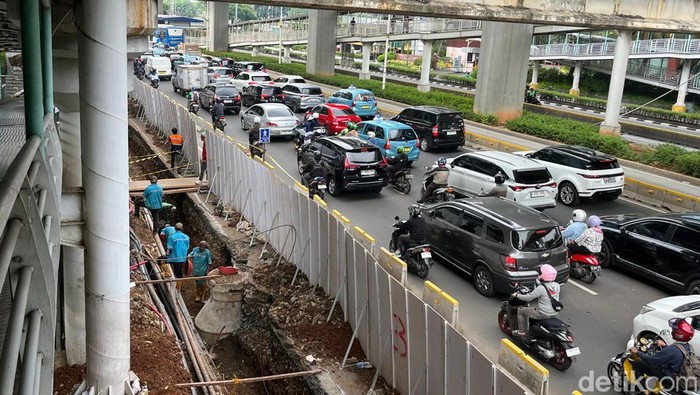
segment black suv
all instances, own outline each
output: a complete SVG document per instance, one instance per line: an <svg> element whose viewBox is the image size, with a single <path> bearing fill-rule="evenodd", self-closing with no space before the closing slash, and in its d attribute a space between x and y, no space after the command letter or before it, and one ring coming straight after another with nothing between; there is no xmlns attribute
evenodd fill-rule
<svg viewBox="0 0 700 395"><path fill-rule="evenodd" d="M226 111L230 111L235 114L239 114L241 109L241 95L236 87L225 83L216 83L205 86L201 91L199 95L200 106L209 110L213 107L217 98L222 99Z"/></svg>
<svg viewBox="0 0 700 395"><path fill-rule="evenodd" d="M465 140L464 131L464 122L461 112L442 107L426 106L418 106L407 108L391 119L411 126L417 134L420 140L420 148L424 151L428 151L440 147L447 147L452 149L456 149L464 144Z"/></svg>
<svg viewBox="0 0 700 395"><path fill-rule="evenodd" d="M284 94L281 87L277 86L257 85L251 85L244 88L241 94L241 98L242 104L248 107L260 103L284 103Z"/></svg>
<svg viewBox="0 0 700 395"><path fill-rule="evenodd" d="M679 293L700 294L700 213L671 213L652 216L637 214L625 214L613 216L601 216L602 227L605 238L599 255L601 266L606 267L613 266L631 270L636 274L643 276L655 284Z"/></svg>
<svg viewBox="0 0 700 395"><path fill-rule="evenodd" d="M512 283L533 284L538 276L537 267L543 264L550 264L558 270L557 282L564 283L568 280L569 268L567 261L567 250L563 242L558 223L546 215L510 200L490 197L475 197L440 203L423 208L422 213L426 223L426 238L435 254L454 267L472 276L476 290L484 296L491 296L497 293L509 293L513 292Z"/></svg>
<svg viewBox="0 0 700 395"><path fill-rule="evenodd" d="M237 76L240 72L247 71L256 71L267 72L266 68L264 64L259 62L243 61L239 62L236 62L232 65L234 76Z"/></svg>
<svg viewBox="0 0 700 395"><path fill-rule="evenodd" d="M386 163L380 150L375 146L365 141L355 137L345 137L331 136L318 139L301 150L297 157L298 168L301 175L305 164L312 163L314 154L319 151L322 156L321 160L326 177L328 192L333 196L338 196L342 191L351 190L369 190L379 193L386 184Z"/></svg>

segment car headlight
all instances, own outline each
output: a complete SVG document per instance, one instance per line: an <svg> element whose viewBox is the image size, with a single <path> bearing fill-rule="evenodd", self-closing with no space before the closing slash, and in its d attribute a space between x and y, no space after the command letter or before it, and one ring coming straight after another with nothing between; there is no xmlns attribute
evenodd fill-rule
<svg viewBox="0 0 700 395"><path fill-rule="evenodd" d="M654 311L654 308L647 305L644 305L641 309L639 315L644 314L649 312Z"/></svg>

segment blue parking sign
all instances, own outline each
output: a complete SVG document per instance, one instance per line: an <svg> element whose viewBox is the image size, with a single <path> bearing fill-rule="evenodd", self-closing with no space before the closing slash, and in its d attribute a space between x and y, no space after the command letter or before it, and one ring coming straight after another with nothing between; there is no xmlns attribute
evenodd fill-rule
<svg viewBox="0 0 700 395"><path fill-rule="evenodd" d="M270 143L270 129L268 128L262 128L260 129L259 130L259 142L262 143Z"/></svg>

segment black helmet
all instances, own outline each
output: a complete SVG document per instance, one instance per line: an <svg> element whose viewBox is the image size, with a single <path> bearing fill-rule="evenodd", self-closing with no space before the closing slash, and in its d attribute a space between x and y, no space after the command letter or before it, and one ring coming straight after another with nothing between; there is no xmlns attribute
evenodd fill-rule
<svg viewBox="0 0 700 395"><path fill-rule="evenodd" d="M505 181L505 176L501 173L500 172L496 174L494 179L496 184L503 184Z"/></svg>
<svg viewBox="0 0 700 395"><path fill-rule="evenodd" d="M314 154L314 158L316 161L320 161L322 156L320 152L315 152Z"/></svg>
<svg viewBox="0 0 700 395"><path fill-rule="evenodd" d="M419 215L420 215L420 206L417 204L413 204L408 207L409 214L411 218L416 217Z"/></svg>

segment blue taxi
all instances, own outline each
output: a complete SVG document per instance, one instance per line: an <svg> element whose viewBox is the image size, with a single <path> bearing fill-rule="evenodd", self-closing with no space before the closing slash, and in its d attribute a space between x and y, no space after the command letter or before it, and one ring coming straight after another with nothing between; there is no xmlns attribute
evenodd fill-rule
<svg viewBox="0 0 700 395"><path fill-rule="evenodd" d="M342 89L333 94L326 102L343 104L348 106L359 116L364 119L373 118L378 112L377 101L373 93L369 90L356 88L352 86L346 89Z"/></svg>
<svg viewBox="0 0 700 395"><path fill-rule="evenodd" d="M409 126L399 122L390 120L373 120L361 122L358 126L358 136L362 139L370 142L379 147L382 153L386 157L393 157L397 155L396 151L398 147L403 147L410 163L418 160L420 154L418 137L414 130ZM374 132L374 138L369 137L370 132Z"/></svg>

